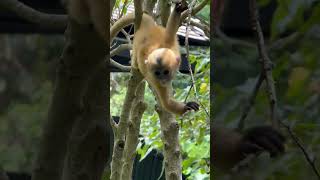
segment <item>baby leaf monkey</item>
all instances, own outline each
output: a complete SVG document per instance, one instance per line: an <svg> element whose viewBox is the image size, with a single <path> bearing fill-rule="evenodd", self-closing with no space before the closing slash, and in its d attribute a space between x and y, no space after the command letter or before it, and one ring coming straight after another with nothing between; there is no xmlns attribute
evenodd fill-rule
<svg viewBox="0 0 320 180"><path fill-rule="evenodd" d="M171 84L176 72L179 68L181 60L179 48L176 33L180 24L180 18L181 12L187 7L183 4L177 4L169 18L166 28L156 25L152 17L144 13L142 19L139 29L135 34L133 45L133 59L132 68L138 68L148 82L156 93L158 99L163 108L173 113L181 115L191 110L197 111L199 109L199 105L195 102L189 102L185 104L181 102L178 102L171 97L172 84Z"/></svg>
<svg viewBox="0 0 320 180"><path fill-rule="evenodd" d="M133 46L133 54L132 67L138 69L142 74L154 90L161 105L166 110L176 114L181 115L191 110L199 111L199 105L195 102L190 102L186 103L178 102L171 97L172 85L172 81L181 63L181 59L176 34L180 25L181 20L180 17L182 12L187 9L187 5L184 3L177 3L169 18L166 28L156 25L152 17L146 14L143 14L139 30L135 34ZM100 34L103 39L107 42L106 26L108 16L107 11L107 0L68 0L67 5L70 18L83 25L92 24L96 31ZM118 20L112 27L110 36L111 40L117 32L113 30L115 29L119 30L133 22L134 18L134 14L130 14Z"/></svg>

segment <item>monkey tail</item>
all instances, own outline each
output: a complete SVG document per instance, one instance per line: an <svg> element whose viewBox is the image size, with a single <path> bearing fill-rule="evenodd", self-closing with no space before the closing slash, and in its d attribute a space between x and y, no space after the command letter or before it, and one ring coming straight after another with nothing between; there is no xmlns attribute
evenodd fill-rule
<svg viewBox="0 0 320 180"><path fill-rule="evenodd" d="M130 24L134 23L135 16L134 13L129 13L131 14L128 14L124 16L115 22L110 29L110 42L112 42L115 37L120 31L123 28L129 25Z"/></svg>
<svg viewBox="0 0 320 180"><path fill-rule="evenodd" d="M135 15L134 13L131 13L124 16L115 22L112 26L110 30L110 42L112 42L115 37L119 32L121 29L129 25L130 24L134 23ZM141 27L143 26L143 29L146 29L155 25L155 22L151 16L146 13L145 12L142 16L140 28Z"/></svg>

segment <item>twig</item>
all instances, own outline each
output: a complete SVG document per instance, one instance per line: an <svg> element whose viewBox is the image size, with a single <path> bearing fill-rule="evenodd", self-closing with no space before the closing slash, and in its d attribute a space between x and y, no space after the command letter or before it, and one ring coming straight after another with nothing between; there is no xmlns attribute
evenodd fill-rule
<svg viewBox="0 0 320 180"><path fill-rule="evenodd" d="M190 29L191 17L194 4L195 6L196 0L194 0L190 3L187 13L188 11L188 16L186 28L185 44L186 50L186 55L188 63L188 67L191 77L192 82L192 86L194 90L196 98L200 105L204 110L208 118L209 119L210 119L210 115L209 114L204 106L199 100L196 87L195 84L194 76L192 71L191 64L189 60L189 54L190 56L189 47L189 31Z"/></svg>
<svg viewBox="0 0 320 180"><path fill-rule="evenodd" d="M110 52L110 57L112 57L119 54L121 52L125 50L131 50L132 48L132 44L122 44L120 45L114 49Z"/></svg>
<svg viewBox="0 0 320 180"><path fill-rule="evenodd" d="M191 90L192 89L194 84L192 83L185 98L184 102L186 103L187 100L190 94Z"/></svg>
<svg viewBox="0 0 320 180"><path fill-rule="evenodd" d="M130 72L131 70L131 66L127 66L120 64L112 59L110 57L109 61L110 59L110 64L115 67L125 72Z"/></svg>
<svg viewBox="0 0 320 180"><path fill-rule="evenodd" d="M233 45L238 45L247 47L252 48L256 47L256 45L246 41L238 39L232 38L228 36L221 30L219 26L215 26L214 31L215 35L220 38L227 43Z"/></svg>
<svg viewBox="0 0 320 180"><path fill-rule="evenodd" d="M272 51L279 51L279 49L282 49L286 47L290 44L291 44L295 41L302 37L301 33L297 32L295 32L286 37L279 39L271 44L269 47L269 50Z"/></svg>
<svg viewBox="0 0 320 180"><path fill-rule="evenodd" d="M264 41L264 39L263 35L258 16L258 12L257 5L255 0L250 0L250 6L251 16L253 24L252 27L256 34L257 41L257 45L259 52L260 57L262 61L261 60L263 74L266 81L267 88L267 92L269 97L270 108L271 112L271 121L273 126L277 129L279 128L279 123L276 116L276 109L277 101L274 82L272 74L272 63L267 53Z"/></svg>
<svg viewBox="0 0 320 180"><path fill-rule="evenodd" d="M190 23L191 25L197 27L202 30L207 37L210 37L210 27L208 25L198 22L197 22L193 20L191 20Z"/></svg>
<svg viewBox="0 0 320 180"><path fill-rule="evenodd" d="M254 105L255 101L255 99L259 91L261 85L264 79L264 77L262 73L259 76L255 86L250 97L249 96L249 101L247 105L245 106L239 121L238 126L238 130L242 130L244 127L245 120L250 111L252 106Z"/></svg>
<svg viewBox="0 0 320 180"><path fill-rule="evenodd" d="M291 137L294 141L296 145L300 148L309 164L318 178L320 180L320 174L316 167L315 162L315 160L312 160L310 156L304 147L301 143L299 139L293 132L290 127L281 121L280 120L280 124L287 129L287 130Z"/></svg>
<svg viewBox="0 0 320 180"><path fill-rule="evenodd" d="M190 10L190 9L189 9L185 11L181 14L181 21L185 21L183 20L186 19L188 16L197 14L199 12L208 4L209 0L203 0L202 2L195 6L195 8L194 5L196 3L191 2L193 3L190 4L192 8L193 7L191 10L191 13ZM193 4L193 5L191 4L194 3Z"/></svg>

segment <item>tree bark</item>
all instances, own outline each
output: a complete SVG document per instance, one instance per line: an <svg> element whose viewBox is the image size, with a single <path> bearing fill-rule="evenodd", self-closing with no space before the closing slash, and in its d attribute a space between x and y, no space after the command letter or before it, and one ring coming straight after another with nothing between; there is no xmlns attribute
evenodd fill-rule
<svg viewBox="0 0 320 180"><path fill-rule="evenodd" d="M114 130L115 138L113 150L112 160L111 165L111 175L110 179L113 180L119 180L121 176L122 166L122 161L125 144L125 140L130 114L132 108L133 102L136 96L136 92L139 85L143 79L143 77L140 72L134 69L132 69L132 75L128 83L128 87L123 106L121 114L119 124L112 130Z"/></svg>
<svg viewBox="0 0 320 180"><path fill-rule="evenodd" d="M67 148L67 144L75 122L83 117L85 111L83 98L86 92L88 81L94 72L96 72L99 66L107 54L106 49L107 45L95 31L91 27L80 25L73 21L70 21L66 33L66 44L58 67L55 84L55 88L48 114L48 119L43 129L43 133L38 155L34 165L32 180L57 180L61 179L62 172Z"/></svg>
<svg viewBox="0 0 320 180"><path fill-rule="evenodd" d="M84 110L82 118L75 123L68 148L68 153L66 158L63 179L66 180L101 180L102 176L107 160L108 155L110 154L109 147L111 144L108 138L110 135L110 129L107 129L107 117L109 109L108 105L108 94L109 92L107 86L106 68L104 67L96 73L89 83L87 92L84 98Z"/></svg>
<svg viewBox="0 0 320 180"><path fill-rule="evenodd" d="M126 134L126 138L124 150L122 167L121 180L128 180L132 179L132 173L134 161L136 154L136 149L139 142L138 140L140 129L140 125L142 116L147 107L147 105L144 101L145 86L145 82L142 82L139 86L136 93L136 97L134 101L135 106L133 108L130 115L130 118Z"/></svg>
<svg viewBox="0 0 320 180"><path fill-rule="evenodd" d="M181 180L182 178L181 154L180 150L179 137L179 126L178 122L177 122L174 114L167 112L159 107L157 109L158 114L159 114L161 130L161 138L163 142L164 146L164 156L165 174L166 180Z"/></svg>

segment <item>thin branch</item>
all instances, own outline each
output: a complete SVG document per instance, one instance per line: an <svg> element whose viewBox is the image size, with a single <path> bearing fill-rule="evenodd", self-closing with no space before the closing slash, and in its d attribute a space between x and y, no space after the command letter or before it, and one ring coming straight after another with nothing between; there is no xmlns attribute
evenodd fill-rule
<svg viewBox="0 0 320 180"><path fill-rule="evenodd" d="M203 0L203 1L194 7L191 12L191 15L194 15L201 11L209 2L209 0ZM183 20L187 18L189 14L189 10L184 11L181 15L181 21L185 21Z"/></svg>
<svg viewBox="0 0 320 180"><path fill-rule="evenodd" d="M311 167L314 172L318 178L320 180L320 174L316 167L315 162L315 160L312 160L310 156L307 152L303 145L302 144L299 139L293 132L290 127L281 121L280 120L280 124L287 129L287 130L291 137L294 141L296 145L300 148L304 155L308 163Z"/></svg>
<svg viewBox="0 0 320 180"><path fill-rule="evenodd" d="M266 79L267 91L268 95L270 104L271 116L271 121L273 126L277 129L279 128L279 123L276 116L276 111L277 101L275 87L273 78L272 73L272 63L269 57L268 56L264 41L262 30L260 25L257 5L255 0L250 0L250 8L251 16L253 24L253 27L252 27L255 32L257 41L257 45L259 52L260 57L262 61L261 60L262 67L262 71L264 75L265 81Z"/></svg>
<svg viewBox="0 0 320 180"><path fill-rule="evenodd" d="M120 17L118 18L121 18L124 14L125 9L128 5L128 0L125 0L123 4L123 6L121 10Z"/></svg>
<svg viewBox="0 0 320 180"><path fill-rule="evenodd" d="M143 0L134 0L135 16L134 24L135 26L135 32L139 29L142 18L143 12Z"/></svg>
<svg viewBox="0 0 320 180"><path fill-rule="evenodd" d="M197 22L193 20L191 20L190 23L190 25L197 27L202 30L207 37L210 37L210 27L205 24L198 22ZM187 22L186 20L185 22Z"/></svg>
<svg viewBox="0 0 320 180"><path fill-rule="evenodd" d="M256 47L256 45L252 43L242 40L234 38L232 38L228 36L221 30L219 26L215 26L214 28L214 32L216 35L216 36L220 38L225 42L231 45L238 45L247 47L252 48Z"/></svg>
<svg viewBox="0 0 320 180"><path fill-rule="evenodd" d="M157 1L158 0L145 0L144 3L144 11L146 11L149 15L153 16L153 10Z"/></svg>
<svg viewBox="0 0 320 180"><path fill-rule="evenodd" d="M191 19L191 17L193 9L194 4L195 6L196 0L193 0L190 4L188 10L187 9L188 15L188 16L186 28L185 44L186 50L186 55L188 63L188 67L191 77L192 82L192 86L194 90L196 98L200 105L204 110L208 118L209 120L210 118L210 116L205 107L199 100L197 90L195 84L194 76L192 71L191 64L189 60L189 54L190 56L189 47L189 34Z"/></svg>
<svg viewBox="0 0 320 180"><path fill-rule="evenodd" d="M190 73L193 86L195 93L196 94L197 94L197 90L195 84L195 82L192 70L190 61L189 60L190 53L189 50L189 41L190 25L191 21L192 9L193 7L196 2L196 0L194 0L190 3L187 13L188 11L188 16L186 28L185 45L186 49L186 53L187 61L189 62L188 64L188 68Z"/></svg>
<svg viewBox="0 0 320 180"><path fill-rule="evenodd" d="M242 130L244 128L245 120L250 111L252 106L254 105L255 101L255 99L258 93L264 79L264 77L262 73L259 76L255 86L250 97L249 96L249 101L247 105L245 106L242 114L239 121L238 126L238 130Z"/></svg>
<svg viewBox="0 0 320 180"><path fill-rule="evenodd" d="M303 36L302 35L302 34L298 32L295 32L286 37L279 39L271 44L269 47L269 51L279 51L279 50L284 48L296 41Z"/></svg>
<svg viewBox="0 0 320 180"><path fill-rule="evenodd" d="M159 0L158 10L157 10L159 15L160 15L161 22L160 24L165 27L167 23L170 13L170 7L171 7L169 2L167 1L169 0Z"/></svg>
<svg viewBox="0 0 320 180"><path fill-rule="evenodd" d="M110 59L110 64L115 67L125 72L130 72L131 70L131 66L126 66L121 64L110 58L109 61Z"/></svg>
<svg viewBox="0 0 320 180"><path fill-rule="evenodd" d="M0 6L1 6L13 12L20 17L36 24L47 27L58 29L65 29L67 25L67 15L48 14L36 10L16 0L1 0L0 2Z"/></svg>
<svg viewBox="0 0 320 180"><path fill-rule="evenodd" d="M117 47L118 48L113 49L110 53L110 57L112 57L119 54L121 52L125 50L131 50L132 48L132 44L122 44Z"/></svg>

